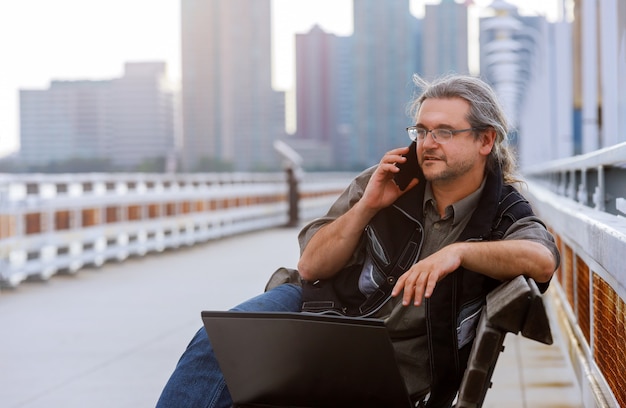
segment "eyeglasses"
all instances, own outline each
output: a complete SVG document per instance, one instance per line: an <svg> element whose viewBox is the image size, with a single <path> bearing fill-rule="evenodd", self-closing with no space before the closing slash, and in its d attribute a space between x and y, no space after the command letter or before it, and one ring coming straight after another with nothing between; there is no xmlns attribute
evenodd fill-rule
<svg viewBox="0 0 626 408"><path fill-rule="evenodd" d="M429 130L421 127L414 126L410 126L406 128L409 137L412 141L421 142L425 140L428 134L431 133L433 139L436 143L443 144L448 143L452 138L455 134L464 132L480 130L485 128L478 128L474 127L470 128L456 130L442 129L433 129Z"/></svg>

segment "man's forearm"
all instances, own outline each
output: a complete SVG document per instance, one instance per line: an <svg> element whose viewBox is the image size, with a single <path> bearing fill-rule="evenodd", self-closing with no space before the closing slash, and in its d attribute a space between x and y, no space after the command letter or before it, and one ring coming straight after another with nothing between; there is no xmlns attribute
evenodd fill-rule
<svg viewBox="0 0 626 408"><path fill-rule="evenodd" d="M319 229L306 245L298 264L298 270L302 278L306 280L313 280L329 278L339 271L348 261L354 253L366 225L376 212L366 207L357 202L350 210L332 222Z"/></svg>
<svg viewBox="0 0 626 408"><path fill-rule="evenodd" d="M509 280L522 274L533 279L538 282L546 282L551 278L556 266L556 261L550 250L540 243L526 240L505 240L492 242L465 242L454 244L462 247L461 265L468 269L500 280Z"/></svg>

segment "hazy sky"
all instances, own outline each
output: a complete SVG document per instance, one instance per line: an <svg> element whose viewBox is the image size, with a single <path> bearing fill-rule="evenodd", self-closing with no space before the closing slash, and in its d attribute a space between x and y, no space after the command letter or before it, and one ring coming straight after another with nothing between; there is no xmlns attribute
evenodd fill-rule
<svg viewBox="0 0 626 408"><path fill-rule="evenodd" d="M174 80L180 79L180 0L1 0L0 5L0 156L17 149L19 129L18 89L46 88L52 79L109 79L122 76L124 62L143 61L167 61L170 78ZM312 24L319 23L324 30L348 36L352 31L352 0L273 0L274 35L276 51L274 55L274 84L281 89L289 88L293 82L293 32L308 32ZM555 15L558 0L509 0L509 2L525 7L525 11ZM419 16L424 3L438 3L438 0L411 0L412 11ZM474 0L477 5L488 5L492 0Z"/></svg>

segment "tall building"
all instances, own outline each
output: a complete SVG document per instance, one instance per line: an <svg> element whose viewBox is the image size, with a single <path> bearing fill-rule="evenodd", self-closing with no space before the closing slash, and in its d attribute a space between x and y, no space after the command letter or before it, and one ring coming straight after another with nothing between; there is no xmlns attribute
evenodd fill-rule
<svg viewBox="0 0 626 408"><path fill-rule="evenodd" d="M490 7L494 12L494 17L482 18L480 22L480 73L491 84L498 95L510 121L515 128L518 124L521 106L525 95L525 89L531 78L535 73L533 68L538 60L537 52L539 48L539 31L535 28L537 17L528 17L524 20L519 14L516 7L502 0L495 0Z"/></svg>
<svg viewBox="0 0 626 408"><path fill-rule="evenodd" d="M565 101L572 100L573 87L571 46L566 46L572 33L568 23L549 24L542 16L521 16L515 6L503 0L496 0L490 6L494 16L480 18L480 75L492 85L502 104L511 125L511 142L517 150L520 166L525 167L574 154L573 112Z"/></svg>
<svg viewBox="0 0 626 408"><path fill-rule="evenodd" d="M358 142L355 136L355 84L353 72L353 46L354 36L337 38L336 49L337 64L335 65L337 82L333 85L335 94L338 99L337 106L337 126L334 138L331 142L333 153L333 168L340 170L354 170L356 169L353 163L345 159L353 156L353 152L357 150Z"/></svg>
<svg viewBox="0 0 626 408"><path fill-rule="evenodd" d="M107 123L106 110L110 85L110 81L52 81L48 89L38 89L20 90L20 145L19 156L22 163L28 166L42 166L71 159L105 158L106 154Z"/></svg>
<svg viewBox="0 0 626 408"><path fill-rule="evenodd" d="M20 159L24 165L43 166L72 159L92 159L109 160L111 164L121 169L133 169L148 160L163 160L173 155L175 149L173 91L166 78L165 64L160 62L126 63L124 76L116 79L96 81L52 81L48 89L38 90L20 90Z"/></svg>
<svg viewBox="0 0 626 408"><path fill-rule="evenodd" d="M165 63L157 62L147 62L143 63L126 63L124 76L111 81L110 103L108 116L113 119L108 125L111 136L107 143L107 156L111 158L114 165L126 168L133 167L147 160L162 160L166 161L175 159L174 110L174 91L166 76L166 68Z"/></svg>
<svg viewBox="0 0 626 408"><path fill-rule="evenodd" d="M345 157L346 151L344 144L351 126L350 111L353 85L349 70L349 58L351 37L341 37L325 32L318 26L314 26L309 32L296 35L296 95L297 137L291 139L290 144L308 159L304 164L307 168L341 168L343 162L337 158ZM315 149L320 154L313 154Z"/></svg>
<svg viewBox="0 0 626 408"><path fill-rule="evenodd" d="M337 82L337 71L335 67L338 61L335 53L337 41L334 34L325 33L317 24L307 34L296 34L296 93L297 135L303 139L312 139L327 142L331 140L335 131L338 100L334 93Z"/></svg>
<svg viewBox="0 0 626 408"><path fill-rule="evenodd" d="M182 64L183 167L188 170L215 170L218 165L226 163L228 168L240 170L276 169L280 164L273 149L273 140L284 137L284 94L271 89L271 23L270 0L181 0Z"/></svg>
<svg viewBox="0 0 626 408"><path fill-rule="evenodd" d="M404 127L411 125L406 108L414 89L411 76L416 72L415 55L418 49L414 28L417 22L410 12L409 0L392 0L388 1L370 0L359 0L354 2L354 27L351 71L354 85L353 113L354 129L349 156L343 159L355 168L363 168L377 163L385 152L391 148L409 144Z"/></svg>
<svg viewBox="0 0 626 408"><path fill-rule="evenodd" d="M435 78L443 74L452 73L469 74L468 59L468 18L466 5L456 3L455 0L441 0L441 4L431 5L426 5L423 23L423 52L422 56L423 74L428 79Z"/></svg>

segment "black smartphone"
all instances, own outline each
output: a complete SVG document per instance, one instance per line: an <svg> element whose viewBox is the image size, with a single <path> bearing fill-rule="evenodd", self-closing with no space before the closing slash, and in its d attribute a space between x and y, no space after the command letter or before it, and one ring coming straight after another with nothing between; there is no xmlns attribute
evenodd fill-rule
<svg viewBox="0 0 626 408"><path fill-rule="evenodd" d="M409 152L403 156L408 159L403 163L396 163L396 165L400 170L394 177L394 181L398 186L401 190L405 190L413 178L418 178L418 175L421 171L417 158L416 149L416 142L412 142L409 147Z"/></svg>

